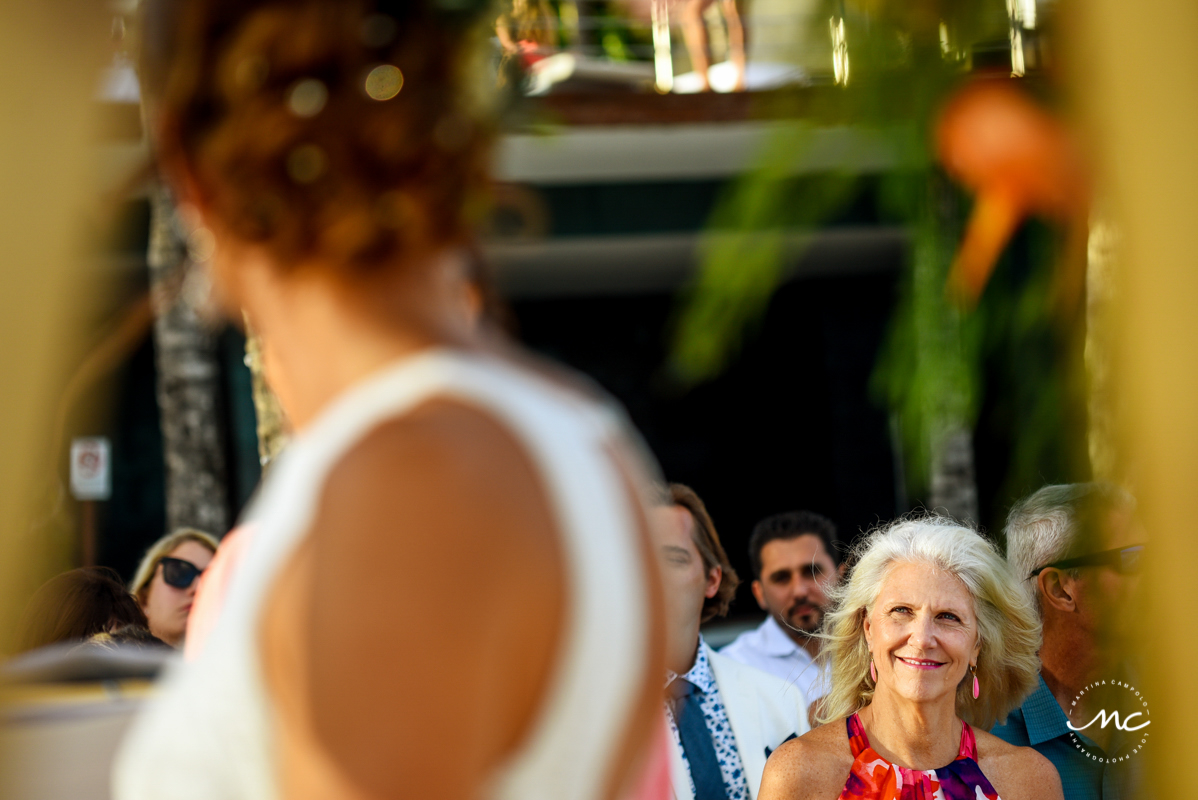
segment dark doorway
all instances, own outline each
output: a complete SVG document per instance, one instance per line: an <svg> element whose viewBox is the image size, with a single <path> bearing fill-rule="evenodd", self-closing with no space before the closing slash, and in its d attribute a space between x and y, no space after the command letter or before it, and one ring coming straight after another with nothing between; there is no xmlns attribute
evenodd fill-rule
<svg viewBox="0 0 1198 800"><path fill-rule="evenodd" d="M731 614L757 614L756 605L749 594L748 538L756 521L775 512L807 507L834 519L846 544L861 531L908 509L896 507L896 486L886 413L870 399L869 378L895 298L895 271L795 279L777 292L760 327L731 368L717 379L683 394L668 390L658 376L665 359L665 330L676 300L670 293L525 299L512 305L525 344L590 376L623 403L668 479L691 485L706 502L736 569L745 581Z"/></svg>

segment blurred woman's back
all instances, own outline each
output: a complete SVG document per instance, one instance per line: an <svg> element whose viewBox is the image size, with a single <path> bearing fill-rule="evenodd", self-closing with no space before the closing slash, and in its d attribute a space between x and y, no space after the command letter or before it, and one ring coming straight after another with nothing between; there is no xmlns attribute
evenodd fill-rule
<svg viewBox="0 0 1198 800"><path fill-rule="evenodd" d="M134 730L114 773L120 800L180 797L413 797L607 800L644 781L645 754L660 723L659 595L640 491L649 475L615 410L603 399L555 378L480 331L467 307L472 227L487 189L494 76L483 75L487 25L469 0L248 2L244 0L149 2L143 86L158 156L231 317L246 317L262 340L265 372L296 433L246 515L253 534L232 573L221 610L197 660L180 666Z"/></svg>

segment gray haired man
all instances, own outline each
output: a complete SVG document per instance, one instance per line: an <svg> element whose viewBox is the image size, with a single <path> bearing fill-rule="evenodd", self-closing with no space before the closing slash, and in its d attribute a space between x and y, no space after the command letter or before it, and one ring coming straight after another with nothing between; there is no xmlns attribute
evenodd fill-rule
<svg viewBox="0 0 1198 800"><path fill-rule="evenodd" d="M1047 485L1011 508L1006 527L1007 557L1037 607L1043 623L1040 687L992 733L1013 744L1033 747L1057 766L1066 800L1113 800L1129 797L1136 762L1133 753L1142 736L1106 723L1081 728L1110 702L1112 686L1132 697L1123 686L1134 684L1126 674L1127 641L1133 619L1132 608L1145 535L1133 518L1134 500L1125 491L1106 484ZM1101 692L1090 688L1103 681ZM1127 703L1120 694L1114 701Z"/></svg>

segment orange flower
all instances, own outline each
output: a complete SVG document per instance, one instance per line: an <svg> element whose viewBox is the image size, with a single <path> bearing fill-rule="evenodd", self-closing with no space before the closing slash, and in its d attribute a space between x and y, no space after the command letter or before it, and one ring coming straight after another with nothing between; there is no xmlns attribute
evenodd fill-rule
<svg viewBox="0 0 1198 800"><path fill-rule="evenodd" d="M974 305L989 279L1002 249L1024 217L1035 214L1083 228L1087 215L1089 187L1078 149L1064 124L1008 82L985 78L969 84L952 97L941 113L936 128L936 154L950 175L978 195L960 250L950 271L949 289L968 305ZM1077 283L1070 291L1081 291L1074 275L1070 281Z"/></svg>

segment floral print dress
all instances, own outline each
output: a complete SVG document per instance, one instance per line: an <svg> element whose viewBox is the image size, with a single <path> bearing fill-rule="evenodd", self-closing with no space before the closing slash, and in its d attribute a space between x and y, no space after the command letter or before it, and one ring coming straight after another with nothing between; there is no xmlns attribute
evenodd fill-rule
<svg viewBox="0 0 1198 800"><path fill-rule="evenodd" d="M857 713L846 719L848 736L854 759L846 784L838 800L1000 800L999 795L981 771L977 762L976 741L970 725L964 724L957 758L946 766L936 770L916 770L891 764L872 749Z"/></svg>

